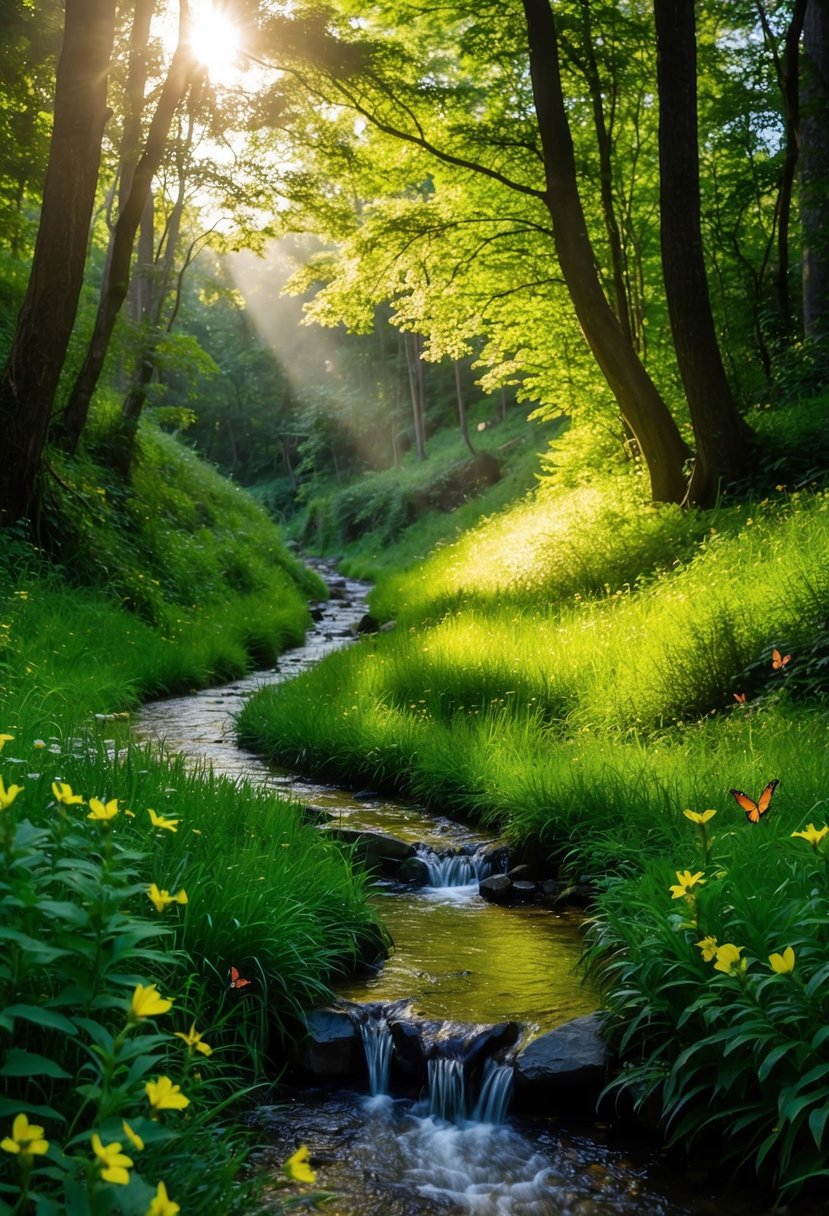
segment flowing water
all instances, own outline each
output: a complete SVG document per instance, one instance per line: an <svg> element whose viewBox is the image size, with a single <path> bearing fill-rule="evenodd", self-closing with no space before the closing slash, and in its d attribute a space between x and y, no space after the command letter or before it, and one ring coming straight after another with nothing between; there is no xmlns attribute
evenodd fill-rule
<svg viewBox="0 0 829 1216"><path fill-rule="evenodd" d="M323 808L340 826L383 831L418 845L418 854L429 870L428 886L402 890L398 884L379 883L372 898L396 945L379 973L344 983L340 994L352 1002L386 1002L409 997L424 1018L482 1023L520 1021L530 1036L595 1008L595 998L577 975L583 914L557 913L530 903L503 909L479 898L477 884L488 868L484 847L493 843L485 834L407 803L321 785L276 768L237 747L233 719L248 696L260 687L286 680L350 641L365 609L366 584L340 579L321 566L334 591L304 645L281 656L275 669L213 689L146 705L138 715L137 734L144 739L163 739L168 749L210 764L216 773L253 780L288 797ZM460 1060L449 1055L429 1060L429 1086L420 1101L394 1099L388 1095L392 1041L385 1019L366 1016L360 1023L372 1095L312 1090L260 1111L257 1121L271 1144L259 1157L275 1169L301 1144L308 1144L320 1186L336 1194L325 1209L329 1216L429 1216L433 1213L505 1216L684 1216L719 1212L755 1216L762 1208L677 1195L674 1180L660 1177L658 1161L644 1159L641 1148L627 1152L597 1124L585 1131L544 1119L508 1120L512 1065L489 1059L473 1090Z"/></svg>

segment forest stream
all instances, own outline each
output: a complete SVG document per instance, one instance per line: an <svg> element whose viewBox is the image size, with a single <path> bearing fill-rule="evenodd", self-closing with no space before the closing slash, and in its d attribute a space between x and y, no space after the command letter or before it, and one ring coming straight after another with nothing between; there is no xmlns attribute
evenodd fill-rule
<svg viewBox="0 0 829 1216"><path fill-rule="evenodd" d="M247 696L263 685L285 681L355 638L355 626L366 611L367 584L338 577L330 567L318 565L332 592L302 645L280 656L276 668L213 689L145 705L137 718L137 732L142 739L163 739L168 749L209 764L219 774L252 780L300 802L325 809L339 826L385 832L415 844L430 870L429 885L406 888L391 882L377 882L372 898L395 943L391 956L378 973L352 979L338 988L341 998L362 1004L408 999L428 1019L491 1023L515 1020L525 1026L524 1041L595 1008L597 1000L578 972L584 914L573 910L558 913L532 903L502 908L478 896L482 854L496 842L486 832L362 790L356 794L276 769L236 745L233 719ZM429 1216L434 1213L470 1213L485 1216L697 1216L716 1211L749 1216L760 1207L684 1192L654 1154L603 1125L561 1117L509 1117L510 1068L492 1068L478 1095L465 1093L462 1068L430 1076L430 1089L417 1102L388 1094L388 1043L381 1026L374 1024L365 1035L371 1094L318 1088L294 1093L280 1104L260 1110L258 1120L269 1146L258 1158L277 1167L300 1144L308 1145L320 1188L337 1195L324 1209L333 1216Z"/></svg>

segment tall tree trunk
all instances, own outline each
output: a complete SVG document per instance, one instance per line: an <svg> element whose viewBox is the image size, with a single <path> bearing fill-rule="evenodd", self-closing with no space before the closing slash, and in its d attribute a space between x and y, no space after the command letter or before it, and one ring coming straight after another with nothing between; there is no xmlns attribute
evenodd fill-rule
<svg viewBox="0 0 829 1216"><path fill-rule="evenodd" d="M470 440L468 426L461 376L460 361L456 359L453 360L459 425L461 433L466 446L472 455L475 455L475 450Z"/></svg>
<svg viewBox="0 0 829 1216"><path fill-rule="evenodd" d="M809 0L795 0L789 24L786 31L782 55L779 53L763 0L754 0L765 39L773 58L780 91L785 125L785 153L779 181L776 213L777 235L777 253L776 292L781 336L785 339L790 336L794 328L791 303L789 238L793 192L799 153L799 48L805 14Z"/></svg>
<svg viewBox="0 0 829 1216"><path fill-rule="evenodd" d="M574 151L561 84L556 26L549 0L523 0L529 43L531 78L544 159L546 182L545 201L552 218L557 255L582 331L646 462L654 500L680 502L685 494L684 464L690 453L672 416L627 338L603 291L596 270L596 263L578 190Z"/></svg>
<svg viewBox="0 0 829 1216"><path fill-rule="evenodd" d="M659 107L660 211L662 257L669 314L675 350L691 416L696 445L694 465L688 499L704 505L713 502L721 482L742 472L752 448L753 432L737 410L722 363L710 302L701 235L694 0L653 0L656 24Z"/></svg>
<svg viewBox="0 0 829 1216"><path fill-rule="evenodd" d="M614 310L626 339L633 345L634 341L626 281L625 253L613 195L613 179L612 160L613 146L611 129L605 115L605 92L600 77L596 54L590 0L580 0L585 60L585 72L590 94L599 156L600 194L611 264Z"/></svg>
<svg viewBox="0 0 829 1216"><path fill-rule="evenodd" d="M175 52L152 119L141 158L135 168L129 190L115 227L108 264L102 284L98 311L86 355L71 392L62 422L62 441L68 452L75 450L87 418L90 402L99 378L117 317L127 293L134 240L150 191L153 178L161 162L172 120L191 83L195 65L182 28L178 47ZM186 26L186 2L182 0L182 26Z"/></svg>
<svg viewBox="0 0 829 1216"><path fill-rule="evenodd" d="M404 345L411 397L415 441L417 457L422 461L426 459L425 433L423 403L421 391L421 381L418 368L419 358L419 346L417 334L406 332L404 336Z"/></svg>
<svg viewBox="0 0 829 1216"><path fill-rule="evenodd" d="M803 235L803 255L802 262L804 329L808 341L829 345L829 194L829 0L809 0L804 26L803 46L804 52L801 103L801 153L800 198ZM824 354L821 368L824 377L829 371L829 355Z"/></svg>
<svg viewBox="0 0 829 1216"><path fill-rule="evenodd" d="M106 82L114 34L115 0L67 0L63 44L57 68L53 131L43 193L41 215L29 282L17 323L7 363L0 378L0 429L5 447L0 466L0 523L6 524L31 514L35 506L38 478L56 391L75 317L82 282L90 221L94 204L103 131L107 117Z"/></svg>

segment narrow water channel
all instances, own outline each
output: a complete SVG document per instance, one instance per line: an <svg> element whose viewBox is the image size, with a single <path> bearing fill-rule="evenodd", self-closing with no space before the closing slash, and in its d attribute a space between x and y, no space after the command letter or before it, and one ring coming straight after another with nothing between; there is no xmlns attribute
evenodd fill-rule
<svg viewBox="0 0 829 1216"><path fill-rule="evenodd" d="M595 1008L595 998L577 974L582 914L559 913L531 904L505 908L482 901L467 859L491 838L469 826L364 792L339 790L275 768L236 746L234 720L245 699L261 686L285 681L354 638L354 627L366 610L367 584L341 578L323 565L319 566L332 591L304 645L282 655L275 668L217 688L144 706L135 725L140 738L163 740L168 749L211 765L216 773L251 780L297 800L326 808L342 826L386 832L444 855L430 886L403 890L398 884L378 884L373 899L394 940L393 954L378 974L344 983L340 995L352 1002L385 1002L410 997L424 1018L481 1023L519 1021L530 1037ZM261 1155L276 1168L301 1142L309 1146L321 1187L337 1195L324 1209L332 1216L429 1216L433 1213L497 1216L688 1216L724 1210L746 1216L760 1209L729 1202L727 1209L678 1192L674 1180L661 1176L658 1162L620 1146L618 1134L547 1118L501 1121L508 1094L506 1087L478 1106L446 1091L464 1082L447 1071L419 1101L327 1089L295 1094L287 1103L261 1110L259 1122L272 1146Z"/></svg>

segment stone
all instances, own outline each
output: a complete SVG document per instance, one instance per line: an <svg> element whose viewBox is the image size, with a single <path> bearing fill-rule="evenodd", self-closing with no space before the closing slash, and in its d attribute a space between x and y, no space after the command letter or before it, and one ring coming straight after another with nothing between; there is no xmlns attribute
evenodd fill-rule
<svg viewBox="0 0 829 1216"><path fill-rule="evenodd" d="M535 882L537 875L533 866L526 864L521 864L513 867L507 871L507 875L513 882L518 881L528 881Z"/></svg>
<svg viewBox="0 0 829 1216"><path fill-rule="evenodd" d="M370 613L366 613L360 619L354 627L354 631L359 635L371 634L379 631L379 623L375 617Z"/></svg>
<svg viewBox="0 0 829 1216"><path fill-rule="evenodd" d="M479 895L489 902L502 903L508 901L513 883L505 874L494 874L480 881L479 888Z"/></svg>
<svg viewBox="0 0 829 1216"><path fill-rule="evenodd" d="M510 898L519 902L527 902L532 901L536 893L536 886L535 882L518 880L516 881L510 880L512 884L509 893Z"/></svg>
<svg viewBox="0 0 829 1216"><path fill-rule="evenodd" d="M416 886L424 886L429 884L429 869L425 862L417 856L408 858L401 862L397 870L397 880Z"/></svg>
<svg viewBox="0 0 829 1216"><path fill-rule="evenodd" d="M401 863L415 857L416 851L414 845L384 833L343 828L323 827L322 831L335 840L353 846L355 860L370 871L377 871L389 877L398 877L399 868Z"/></svg>
<svg viewBox="0 0 829 1216"><path fill-rule="evenodd" d="M550 1109L556 1098L561 1096L566 1097L568 1108L574 1103L583 1109L594 1109L599 1094L607 1081L610 1064L610 1051L601 1033L602 1020L600 1014L590 1014L575 1019L533 1040L517 1054L515 1064L515 1091L517 1104L527 1107Z"/></svg>
<svg viewBox="0 0 829 1216"><path fill-rule="evenodd" d="M379 632L386 633L393 631L396 627L397 623L395 619L390 619L392 620L387 621L380 625Z"/></svg>
<svg viewBox="0 0 829 1216"><path fill-rule="evenodd" d="M364 1051L358 1029L345 1009L326 1007L309 1011L304 1017L307 1034L298 1047L298 1067L302 1072L318 1081L338 1080L359 1076L365 1069Z"/></svg>
<svg viewBox="0 0 829 1216"><path fill-rule="evenodd" d="M411 1071L425 1078L427 1074L427 1060L437 1057L445 1056L460 1059L467 1068L473 1068L489 1056L495 1055L514 1045L520 1032L520 1025L514 1021L495 1024L482 1024L412 1018L412 1009L403 1009L387 1018L397 1056Z"/></svg>

